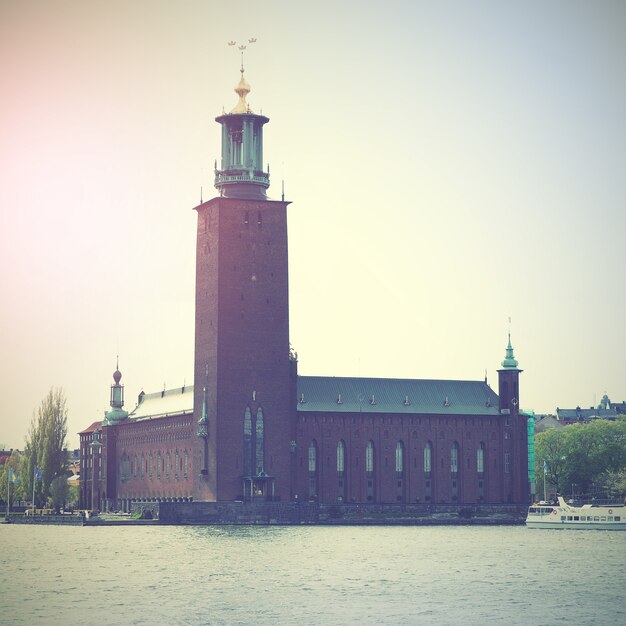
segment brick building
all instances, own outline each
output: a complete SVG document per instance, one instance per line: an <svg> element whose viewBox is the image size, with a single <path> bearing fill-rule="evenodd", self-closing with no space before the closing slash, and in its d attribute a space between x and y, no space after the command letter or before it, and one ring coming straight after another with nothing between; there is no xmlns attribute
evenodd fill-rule
<svg viewBox="0 0 626 626"><path fill-rule="evenodd" d="M231 112L215 118L222 128L221 170L216 169L215 185L220 195L195 207L198 216L196 262L196 294L194 385L140 396L138 405L130 414L124 410L124 390L118 368L111 389L111 412L81 433L81 500L84 507L125 509L134 501L289 501L306 499L326 503L510 503L525 505L528 500L527 418L519 413L519 373L510 338L499 374L497 395L485 381L416 380L298 376L298 360L289 343L287 200L268 200L269 172L263 170L263 127L270 119L252 112L245 98L250 91L242 66L240 81L235 90L240 100Z"/></svg>

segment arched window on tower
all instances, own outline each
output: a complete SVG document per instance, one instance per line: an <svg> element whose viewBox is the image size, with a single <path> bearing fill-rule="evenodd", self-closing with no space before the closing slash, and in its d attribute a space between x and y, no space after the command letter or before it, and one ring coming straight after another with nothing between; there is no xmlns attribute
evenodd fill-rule
<svg viewBox="0 0 626 626"><path fill-rule="evenodd" d="M252 472L252 420L250 408L248 407L244 411L243 430L243 472L244 476L251 476Z"/></svg>
<svg viewBox="0 0 626 626"><path fill-rule="evenodd" d="M317 495L317 445L315 440L312 440L308 449L308 464L309 486L309 498L315 498Z"/></svg>
<svg viewBox="0 0 626 626"><path fill-rule="evenodd" d="M337 445L337 467L338 489L338 500L341 501L345 500L346 493L345 486L345 444L343 440L340 440Z"/></svg>
<svg viewBox="0 0 626 626"><path fill-rule="evenodd" d="M258 407L256 418L256 471L257 475L264 471L264 417L262 409Z"/></svg>
<svg viewBox="0 0 626 626"><path fill-rule="evenodd" d="M161 451L159 450L157 454L157 479L161 479L162 463Z"/></svg>
<svg viewBox="0 0 626 626"><path fill-rule="evenodd" d="M366 444L365 459L366 487L366 497L367 501L374 501L375 497L375 455L374 444L371 440Z"/></svg>

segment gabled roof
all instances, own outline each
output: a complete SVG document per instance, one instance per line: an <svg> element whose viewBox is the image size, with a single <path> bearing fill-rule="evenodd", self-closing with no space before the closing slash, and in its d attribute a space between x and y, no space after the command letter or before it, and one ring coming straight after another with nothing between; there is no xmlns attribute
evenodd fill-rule
<svg viewBox="0 0 626 626"><path fill-rule="evenodd" d="M425 414L454 415L499 415L499 402L497 394L483 381L430 380L412 379L346 378L308 376L298 376L298 389L297 408L298 412L369 413Z"/></svg>
<svg viewBox="0 0 626 626"><path fill-rule="evenodd" d="M77 434L81 435L84 434L88 434L93 432L97 429L102 427L102 421L97 421L92 423L89 427L82 431Z"/></svg>
<svg viewBox="0 0 626 626"><path fill-rule="evenodd" d="M193 413L194 386L192 385L161 391L143 395L141 403L129 414L129 418L133 420L138 420L176 415L180 415L188 413Z"/></svg>
<svg viewBox="0 0 626 626"><path fill-rule="evenodd" d="M578 407L574 409L565 409L557 408L556 412L559 420L570 421L599 419L613 419L617 417L617 410L613 407L605 409L592 407L585 409Z"/></svg>

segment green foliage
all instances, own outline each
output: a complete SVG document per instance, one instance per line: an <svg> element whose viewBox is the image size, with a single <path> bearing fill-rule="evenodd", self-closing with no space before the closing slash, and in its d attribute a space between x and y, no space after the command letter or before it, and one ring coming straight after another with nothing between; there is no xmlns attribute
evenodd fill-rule
<svg viewBox="0 0 626 626"><path fill-rule="evenodd" d="M71 508L77 508L79 505L79 487L76 483L71 485L68 485L67 506Z"/></svg>
<svg viewBox="0 0 626 626"><path fill-rule="evenodd" d="M17 450L13 450L10 457L0 469L0 498L4 501L6 501L9 476L9 467L17 477L17 481L10 484L10 499L11 503L17 500L25 499L25 493L24 484L21 467L22 454Z"/></svg>
<svg viewBox="0 0 626 626"><path fill-rule="evenodd" d="M543 475L543 463L545 459L547 469L546 480L550 487L549 492L585 494L600 492L605 495L609 492L613 495L622 494L626 491L623 476L626 471L626 421L622 420L611 421L597 420L588 424L577 424L557 429L551 429L536 435L535 444L535 452L538 492L541 493L541 482Z"/></svg>
<svg viewBox="0 0 626 626"><path fill-rule="evenodd" d="M54 510L58 513L60 509L65 507L65 505L69 491L67 480L67 476L61 475L56 477L51 481L49 489L50 497Z"/></svg>
<svg viewBox="0 0 626 626"><path fill-rule="evenodd" d="M67 452L65 448L65 440L67 433L67 417L66 400L63 390L51 388L33 416L27 437L24 455L25 461L22 469L25 485L28 489L28 497L32 497L32 492L35 468L40 467L42 474L41 482L37 481L35 485L35 502L45 502L50 494L50 485L57 476L65 475Z"/></svg>

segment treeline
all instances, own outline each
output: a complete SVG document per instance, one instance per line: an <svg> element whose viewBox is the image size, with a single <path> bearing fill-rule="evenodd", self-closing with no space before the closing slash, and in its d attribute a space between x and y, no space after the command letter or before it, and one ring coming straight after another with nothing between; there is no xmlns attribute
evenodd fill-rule
<svg viewBox="0 0 626 626"><path fill-rule="evenodd" d="M31 502L34 492L34 502L36 506L63 506L69 495L67 483L68 478L66 441L67 431L67 415L66 400L63 390L59 388L52 388L34 413L26 440L23 452L15 450L0 471L0 497L6 506L6 497L9 492L11 502L18 500Z"/></svg>
<svg viewBox="0 0 626 626"><path fill-rule="evenodd" d="M615 421L597 420L588 424L576 424L560 428L554 428L537 434L535 439L536 489L538 495L543 495L543 481L545 473L547 495L558 493L564 496L607 498L622 497L626 494L626 418L621 418Z"/></svg>

